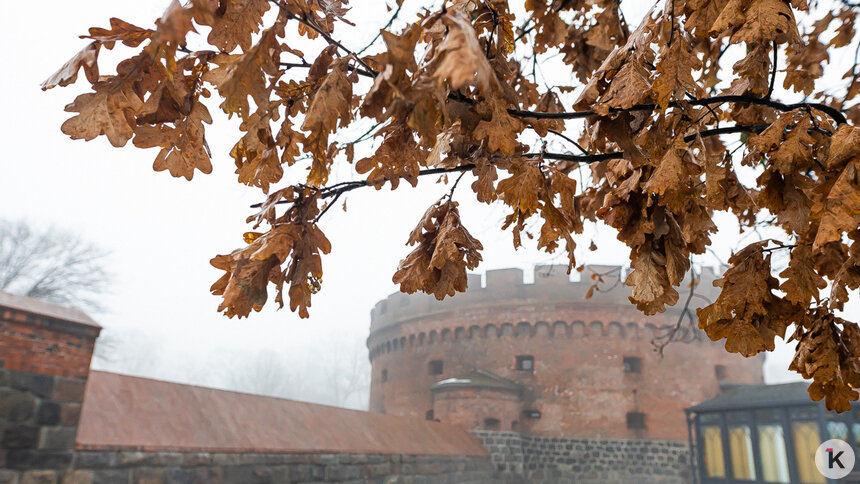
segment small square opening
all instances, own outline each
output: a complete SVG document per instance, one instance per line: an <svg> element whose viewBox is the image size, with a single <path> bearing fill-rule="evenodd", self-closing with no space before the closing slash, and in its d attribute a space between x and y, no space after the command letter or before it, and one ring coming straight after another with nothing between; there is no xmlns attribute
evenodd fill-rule
<svg viewBox="0 0 860 484"><path fill-rule="evenodd" d="M638 374L641 373L642 363L641 358L637 357L623 357L623 368L625 373L634 373Z"/></svg>
<svg viewBox="0 0 860 484"><path fill-rule="evenodd" d="M516 357L516 369L522 371L534 371L534 357L530 355L521 355Z"/></svg>
<svg viewBox="0 0 860 484"><path fill-rule="evenodd" d="M645 414L640 412L628 412L626 415L626 420L627 428L632 429L645 429Z"/></svg>
<svg viewBox="0 0 860 484"><path fill-rule="evenodd" d="M428 363L428 371L430 375L441 375L443 372L443 360L433 360Z"/></svg>

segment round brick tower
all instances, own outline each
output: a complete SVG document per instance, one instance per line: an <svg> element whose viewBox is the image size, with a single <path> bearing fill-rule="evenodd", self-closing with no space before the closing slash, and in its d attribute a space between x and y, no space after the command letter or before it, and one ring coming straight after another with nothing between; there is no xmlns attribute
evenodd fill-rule
<svg viewBox="0 0 860 484"><path fill-rule="evenodd" d="M629 289L621 283L584 298L592 281L571 282L561 267L537 266L532 284L524 284L522 269L488 270L483 288L480 275L470 275L468 292L440 302L431 296L396 293L377 303L372 312L368 345L372 368L370 411L459 423L476 430L515 431L535 436L613 439L655 439L687 441L687 428L684 409L715 396L726 383L762 384L762 358L746 358L726 352L720 343L712 343L701 330L682 329L664 351L662 358L653 349L652 340L676 325L688 294L689 280L682 286L679 306L656 316L644 316L628 301ZM691 308L700 307L715 297L713 271L705 270L695 288ZM621 267L589 266L582 273L585 280L590 273L619 275Z"/></svg>

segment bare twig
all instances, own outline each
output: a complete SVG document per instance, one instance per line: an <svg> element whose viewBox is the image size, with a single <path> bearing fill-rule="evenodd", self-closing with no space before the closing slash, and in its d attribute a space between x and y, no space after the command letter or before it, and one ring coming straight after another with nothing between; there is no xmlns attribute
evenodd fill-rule
<svg viewBox="0 0 860 484"><path fill-rule="evenodd" d="M775 84L775 80L777 71L778 53L778 46L775 40L772 44L773 52L773 57L772 64L773 62L769 87L767 93L764 98L766 99L770 99L774 90Z"/></svg>
<svg viewBox="0 0 860 484"><path fill-rule="evenodd" d="M339 49L348 55L353 56L356 61L367 71L375 77L378 73L357 56L357 55L338 41L333 38L330 34L316 24L316 22L304 15L300 17L294 14L277 0L269 0L283 11L287 18L295 20L315 31L327 41L330 45L334 45Z"/></svg>
<svg viewBox="0 0 860 484"><path fill-rule="evenodd" d="M381 37L382 31L388 29L393 23L397 18L402 8L402 6L405 1L400 3L387 23L380 30L372 40L363 48L356 52L357 55L360 55L372 46Z"/></svg>
<svg viewBox="0 0 860 484"><path fill-rule="evenodd" d="M463 171L457 178L451 188L448 194L447 195L448 199L451 200L456 189L460 181L464 176L466 173L466 171Z"/></svg>
<svg viewBox="0 0 860 484"><path fill-rule="evenodd" d="M567 136L562 133L552 129L548 129L547 131L567 141L572 144L584 154L588 154L587 152L581 145L571 138Z"/></svg>
<svg viewBox="0 0 860 484"><path fill-rule="evenodd" d="M664 356L664 349L670 344L681 329L685 316L692 322L693 321L690 309L690 304L695 294L695 288L698 282L695 272L691 268L690 273L691 277L690 289L687 298L679 316L674 326L670 329L668 333L652 340L652 345L661 358ZM691 258L691 266L692 268L692 256Z"/></svg>

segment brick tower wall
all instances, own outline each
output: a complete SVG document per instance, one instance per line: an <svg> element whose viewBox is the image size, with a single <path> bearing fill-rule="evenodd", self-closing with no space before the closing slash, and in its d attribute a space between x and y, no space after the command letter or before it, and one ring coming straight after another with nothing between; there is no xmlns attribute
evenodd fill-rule
<svg viewBox="0 0 860 484"><path fill-rule="evenodd" d="M571 282L559 268L536 267L534 284L524 284L521 269L488 271L483 289L480 276L471 276L468 292L442 302L425 295L394 294L374 307L368 344L372 366L370 411L416 417L431 416L439 420L465 424L474 429L482 429L488 418L500 421L502 431L516 430L534 436L600 439L640 439L686 441L687 427L683 409L717 395L721 382L762 384L762 357L748 359L726 352L720 343L713 343L699 330L683 329L660 357L653 349L652 340L675 325L681 315L678 308L647 318L628 301L629 289L622 284L585 300L585 294L592 282ZM429 388L438 381L461 375L478 368L522 384L525 391L515 412L508 401L500 407L497 400L461 399L453 403L449 395L435 397ZM692 309L715 296L712 285L715 275L706 271L695 288ZM583 272L584 279L590 272L608 274L600 287L612 287L612 273L616 279L622 268L590 267ZM516 370L516 356L533 356L534 371ZM639 371L625 371L625 358L638 358ZM628 414L644 414L644 425L628 424ZM430 374L429 362L442 361L442 374ZM681 287L681 304L687 295L689 281ZM541 418L528 418L537 411Z"/></svg>

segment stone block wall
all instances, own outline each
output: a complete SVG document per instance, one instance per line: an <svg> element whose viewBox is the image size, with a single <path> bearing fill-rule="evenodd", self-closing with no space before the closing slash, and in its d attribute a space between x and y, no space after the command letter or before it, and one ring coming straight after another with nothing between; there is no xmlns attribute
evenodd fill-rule
<svg viewBox="0 0 860 484"><path fill-rule="evenodd" d="M482 457L414 456L371 454L304 454L131 452L83 451L76 453L73 468L65 471L55 470L37 470L24 472L18 480L0 478L1 484L282 484L315 483L444 484L486 484L503 482L494 477L489 461Z"/></svg>
<svg viewBox="0 0 860 484"><path fill-rule="evenodd" d="M85 383L84 379L29 373L0 369L0 441L0 469L17 470L36 469L65 469L71 465L78 421L80 415ZM12 473L0 470L0 483L4 472Z"/></svg>
<svg viewBox="0 0 860 484"><path fill-rule="evenodd" d="M94 343L101 329L83 313L24 298L16 298L0 293L0 483L19 482L23 484L52 483L51 476L69 469L73 461L75 440Z"/></svg>
<svg viewBox="0 0 860 484"><path fill-rule="evenodd" d="M490 451L495 471L509 479L521 478L523 482L538 484L559 483L596 484L601 483L686 484L692 482L689 450L685 442L660 440L612 439L604 440L532 436L509 432L472 431Z"/></svg>

